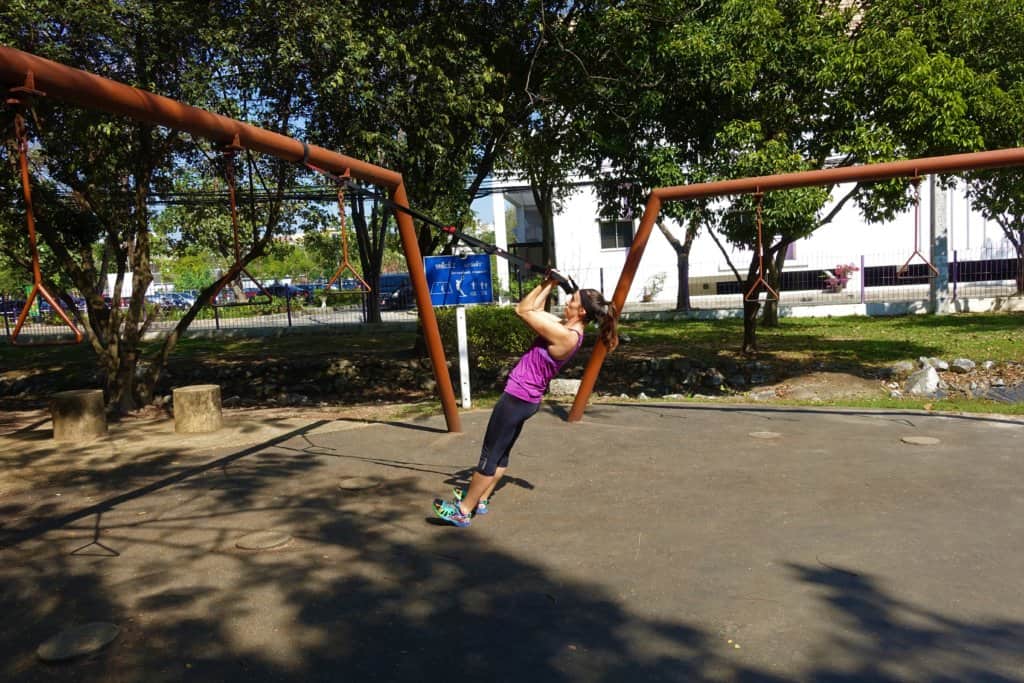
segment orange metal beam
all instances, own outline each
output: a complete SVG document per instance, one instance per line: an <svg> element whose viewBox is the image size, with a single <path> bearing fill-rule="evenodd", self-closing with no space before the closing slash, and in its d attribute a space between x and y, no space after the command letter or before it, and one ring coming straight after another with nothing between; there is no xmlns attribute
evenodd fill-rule
<svg viewBox="0 0 1024 683"><path fill-rule="evenodd" d="M915 177L927 174L946 174L971 170L1024 166L1024 148L1010 148L984 152L970 153L826 169L659 188L652 191L628 254L612 299L618 311L622 311L649 237L663 202L726 195L759 193L769 191L861 181L870 182L902 177ZM586 367L568 419L571 423L581 420L608 351L606 346L598 339Z"/></svg>
<svg viewBox="0 0 1024 683"><path fill-rule="evenodd" d="M120 115L190 133L226 145L236 143L245 148L293 162L306 162L338 174L348 170L351 177L386 188L396 203L408 205L402 177L399 173L276 133L77 69L11 48L0 46L0 82L10 87L22 86L32 74L36 88L45 94L87 108ZM397 210L396 217L441 400L449 432L461 432L460 418L434 311L429 298L422 258L411 217Z"/></svg>
<svg viewBox="0 0 1024 683"><path fill-rule="evenodd" d="M237 135L239 144L245 148L295 162L304 160L304 147L301 141L173 100L168 98L8 47L0 47L0 81L11 86L21 85L29 72L33 73L36 88L45 94L86 108L104 111L194 134L225 146L231 145ZM338 174L350 168L352 177L391 189L403 181L399 173L310 144L308 162Z"/></svg>

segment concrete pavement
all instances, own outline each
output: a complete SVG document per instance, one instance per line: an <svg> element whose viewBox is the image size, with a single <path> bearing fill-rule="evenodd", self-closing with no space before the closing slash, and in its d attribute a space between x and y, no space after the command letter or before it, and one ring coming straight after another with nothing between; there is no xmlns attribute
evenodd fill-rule
<svg viewBox="0 0 1024 683"><path fill-rule="evenodd" d="M55 448L42 425L0 439L6 473L38 463L51 467L46 485L0 487L0 579L3 584L0 679L36 681L286 681L487 679L497 681L971 680L1024 681L1024 455L1024 424L1010 418L683 403L620 402L591 405L582 424L565 423L566 404L548 404L526 427L490 513L463 530L438 524L429 501L463 480L475 459L489 411L464 412L462 434L445 434L443 418L374 422L307 417L229 420L224 432L200 438L174 436L161 421L94 445L88 456ZM121 635L99 653L63 664L40 663L34 649L65 626L94 621L117 623ZM239 538L267 529L292 537L285 546L264 553L237 548ZM907 444L906 437L935 439L932 445Z"/></svg>

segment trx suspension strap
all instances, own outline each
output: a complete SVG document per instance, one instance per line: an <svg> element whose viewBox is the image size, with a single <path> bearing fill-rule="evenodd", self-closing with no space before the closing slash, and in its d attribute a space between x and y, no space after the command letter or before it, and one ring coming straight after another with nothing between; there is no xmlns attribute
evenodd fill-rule
<svg viewBox="0 0 1024 683"><path fill-rule="evenodd" d="M458 230L455 226L443 224L428 216L412 208L395 202L385 196L368 190L356 184L346 177L334 174L309 162L308 157L308 145L303 142L304 156L302 162L304 166L329 178L336 183L356 193L378 201L389 208L406 213L410 216L442 231L465 243L486 253L501 257L532 273L552 277L567 294L571 294L579 289L571 277L566 276L551 268L532 263L507 251Z"/></svg>

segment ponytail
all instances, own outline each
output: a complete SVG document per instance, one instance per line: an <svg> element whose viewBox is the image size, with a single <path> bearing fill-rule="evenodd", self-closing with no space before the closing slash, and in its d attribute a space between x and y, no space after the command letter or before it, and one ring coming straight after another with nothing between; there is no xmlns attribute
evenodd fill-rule
<svg viewBox="0 0 1024 683"><path fill-rule="evenodd" d="M606 300L601 293L593 289L580 289L580 300L585 312L588 321L592 321L599 326L599 336L610 352L618 346L617 320L618 312L614 304Z"/></svg>

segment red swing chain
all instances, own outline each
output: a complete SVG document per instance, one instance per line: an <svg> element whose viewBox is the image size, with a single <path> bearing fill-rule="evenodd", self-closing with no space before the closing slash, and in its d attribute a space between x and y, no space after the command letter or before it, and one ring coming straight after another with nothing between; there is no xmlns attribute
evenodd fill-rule
<svg viewBox="0 0 1024 683"><path fill-rule="evenodd" d="M10 337L10 342L16 346L19 334L29 314L33 303L38 295L42 296L74 334L74 339L64 339L45 343L50 345L73 344L81 342L83 334L70 319L56 299L46 288L42 279L35 226L34 210L31 191L28 158L29 143L27 129L21 109L25 106L26 99L43 93L34 89L34 76L29 72L23 87L17 87L9 90L6 103L15 108L14 126L18 150L20 171L26 210L26 218L32 262L33 285L15 325Z"/></svg>
<svg viewBox="0 0 1024 683"><path fill-rule="evenodd" d="M909 267L911 262L916 256L920 258L932 274L927 277L932 278L938 276L938 269L932 264L928 260L919 250L920 238L920 185L922 178L915 172L915 176L911 179L914 185L914 251L904 264L896 271L896 278L904 278L917 277L909 274Z"/></svg>
<svg viewBox="0 0 1024 683"><path fill-rule="evenodd" d="M756 208L757 243L758 263L758 277L745 294L744 300L748 302L755 302L759 301L759 288L762 284L766 291L766 300L773 300L778 301L779 295L777 291L772 288L764 278L763 247L763 227L762 214L764 193L758 190L754 195L757 201Z"/></svg>
<svg viewBox="0 0 1024 683"><path fill-rule="evenodd" d="M349 271L362 286L361 291L369 293L373 290L358 273L350 261L345 212L345 206L344 181L350 178L350 170L346 169L344 173L339 176L340 180L338 183L337 198L340 222L342 249L342 261L338 268L328 282L325 288L329 290L345 270Z"/></svg>
<svg viewBox="0 0 1024 683"><path fill-rule="evenodd" d="M226 278L220 286L211 293L208 300L211 306L215 308L236 306L251 305L259 303L272 303L273 297L260 282L250 274L242 264L239 233L239 222L236 198L235 155L242 148L237 134L230 145L225 146L223 153L225 161L225 178L228 190L233 239L234 263L229 270L230 277ZM243 274L255 283L261 294L256 296L266 296L266 301L256 301L255 298L241 301L217 304L216 300L221 291L236 277L240 278Z"/></svg>

